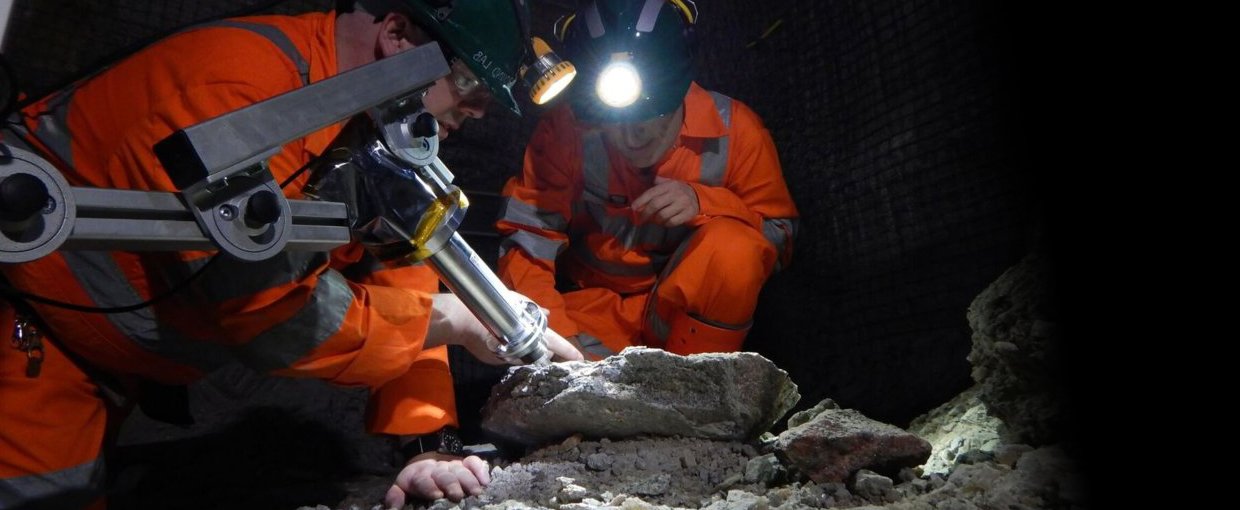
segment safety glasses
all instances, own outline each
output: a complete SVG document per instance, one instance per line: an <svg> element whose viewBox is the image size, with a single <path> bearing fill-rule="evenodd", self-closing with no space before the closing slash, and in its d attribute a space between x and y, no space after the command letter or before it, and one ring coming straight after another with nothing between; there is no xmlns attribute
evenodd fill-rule
<svg viewBox="0 0 1240 510"><path fill-rule="evenodd" d="M491 99L490 91L468 67L462 59L457 58L452 61L451 70L447 78L454 88L458 96L465 102L476 104L484 104Z"/></svg>

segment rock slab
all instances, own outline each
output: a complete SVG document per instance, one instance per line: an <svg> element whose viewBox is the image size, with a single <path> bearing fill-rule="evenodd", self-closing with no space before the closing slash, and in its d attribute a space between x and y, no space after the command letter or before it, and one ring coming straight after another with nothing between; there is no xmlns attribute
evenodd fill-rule
<svg viewBox="0 0 1240 510"><path fill-rule="evenodd" d="M482 428L503 441L532 446L558 441L578 433L588 437L619 439L638 436L676 436L727 441L747 441L766 431L800 400L797 388L786 372L756 353L713 353L682 356L651 348L630 348L599 362L569 362L538 366L513 367L495 388L483 410Z"/></svg>

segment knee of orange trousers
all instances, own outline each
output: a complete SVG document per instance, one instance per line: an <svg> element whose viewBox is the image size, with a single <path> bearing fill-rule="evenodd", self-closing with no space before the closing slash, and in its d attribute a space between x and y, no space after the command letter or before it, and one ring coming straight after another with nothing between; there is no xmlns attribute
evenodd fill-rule
<svg viewBox="0 0 1240 510"><path fill-rule="evenodd" d="M751 320L761 288L772 272L777 256L775 249L759 231L735 219L720 217L706 222L695 230L678 261L671 261L676 264L659 283L655 312L668 321L679 313L689 313L708 320L738 326L745 325Z"/></svg>
<svg viewBox="0 0 1240 510"><path fill-rule="evenodd" d="M628 295L621 295L609 289L594 287L563 293L566 313L578 326L580 330L595 337L611 352L618 353L626 347L642 344L642 315L649 297L648 293Z"/></svg>
<svg viewBox="0 0 1240 510"><path fill-rule="evenodd" d="M370 398L367 414L368 430L373 433L401 435L424 434L436 431L445 426L459 426L457 417L453 381L448 360L448 351L446 345L424 350L407 372L373 391Z"/></svg>
<svg viewBox="0 0 1240 510"><path fill-rule="evenodd" d="M6 346L0 349L0 490L6 498L33 497L40 501L54 502L53 507L76 508L94 508L102 502L103 486L101 451L107 430L108 410L98 391L97 385L52 343L45 341L42 367L37 377L26 377L27 355ZM0 326L12 330L12 313L7 313ZM33 502L15 505L20 508Z"/></svg>

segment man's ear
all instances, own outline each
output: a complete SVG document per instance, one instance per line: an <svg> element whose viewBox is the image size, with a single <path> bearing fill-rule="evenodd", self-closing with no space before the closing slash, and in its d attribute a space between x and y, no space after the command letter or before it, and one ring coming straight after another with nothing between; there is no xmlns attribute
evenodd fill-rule
<svg viewBox="0 0 1240 510"><path fill-rule="evenodd" d="M414 47L413 41L414 30L413 23L406 15L396 12L389 12L380 22L378 49L381 57L388 57L405 50Z"/></svg>

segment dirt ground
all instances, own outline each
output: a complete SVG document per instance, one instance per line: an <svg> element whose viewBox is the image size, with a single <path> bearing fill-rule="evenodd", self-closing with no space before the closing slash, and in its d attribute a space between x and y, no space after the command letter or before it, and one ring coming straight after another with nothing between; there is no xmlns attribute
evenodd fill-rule
<svg viewBox="0 0 1240 510"><path fill-rule="evenodd" d="M586 441L573 437L560 444L537 450L515 462L493 461L492 482L484 494L454 504L446 500L408 505L404 509L512 509L541 508L569 510L600 508L648 509L779 509L876 507L898 509L951 509L1004 508L1008 509L1085 508L1085 496L1075 466L1059 448L1015 449L1003 458L986 455L967 458L949 474L922 476L916 470L905 470L891 478L864 471L846 483L816 484L789 472L760 447L740 443L678 438L653 438L618 441ZM298 510L376 510L391 478L375 477L353 483L350 496L338 504L303 507Z"/></svg>

